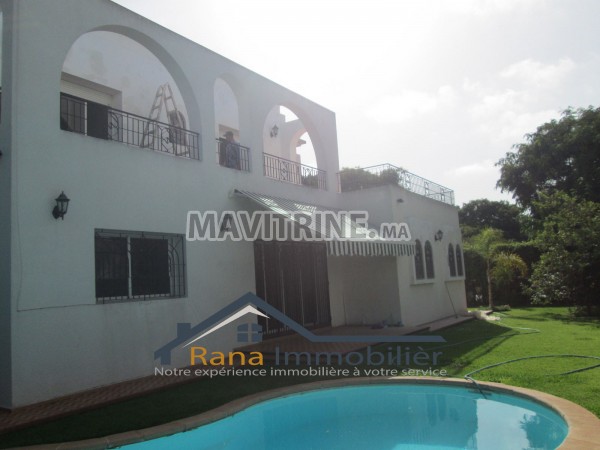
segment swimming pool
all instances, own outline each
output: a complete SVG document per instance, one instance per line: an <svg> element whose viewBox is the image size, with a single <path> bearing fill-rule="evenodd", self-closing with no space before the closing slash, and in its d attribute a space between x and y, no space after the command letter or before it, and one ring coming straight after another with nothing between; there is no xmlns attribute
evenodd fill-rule
<svg viewBox="0 0 600 450"><path fill-rule="evenodd" d="M123 447L132 450L179 449L284 449L288 450L327 449L366 449L373 450L432 449L441 450L460 449L513 450L531 448L556 449L569 433L567 423L557 412L533 400L500 392L485 392L485 397L478 390L456 385L387 383L325 388L297 393L260 402L229 416L192 430Z"/></svg>

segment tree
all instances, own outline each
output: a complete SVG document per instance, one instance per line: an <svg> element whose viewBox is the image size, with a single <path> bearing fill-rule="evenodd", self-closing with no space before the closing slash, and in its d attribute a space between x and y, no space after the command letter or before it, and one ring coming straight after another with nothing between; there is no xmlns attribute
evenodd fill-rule
<svg viewBox="0 0 600 450"><path fill-rule="evenodd" d="M540 259L540 251L537 245L533 240L526 242L508 242L499 244L495 246L496 252L501 253L516 254L526 263L527 271L518 270L512 272L513 278L509 281L494 284L494 293L495 301L499 304L507 303L511 305L519 305L523 306L531 304L531 295L528 288L530 283L528 276L532 271L533 265Z"/></svg>
<svg viewBox="0 0 600 450"><path fill-rule="evenodd" d="M467 238L476 234L485 228L494 228L502 231L506 239L513 240L521 240L525 237L521 231L522 214L521 210L518 206L512 205L505 201L491 201L487 199L477 199L464 204L459 211L459 219L463 232L463 236Z"/></svg>
<svg viewBox="0 0 600 450"><path fill-rule="evenodd" d="M390 184L398 184L400 176L397 168L386 168L378 172L371 172L365 169L356 167L358 168L342 168L339 174L340 188L342 192L362 189Z"/></svg>
<svg viewBox="0 0 600 450"><path fill-rule="evenodd" d="M524 276L527 271L526 263L517 254L496 251L496 246L505 242L502 231L491 228L485 228L480 233L475 236L466 244L466 248L480 255L485 263L485 267L489 308L494 308L494 301L492 287L493 284L499 285L511 281L515 275L519 273Z"/></svg>
<svg viewBox="0 0 600 450"><path fill-rule="evenodd" d="M516 276L524 277L528 274L528 269L527 265L521 257L514 253L499 252L494 259L494 264L491 270L491 278L496 285L501 286L508 286Z"/></svg>
<svg viewBox="0 0 600 450"><path fill-rule="evenodd" d="M501 176L497 184L502 190L511 192L519 204L535 213L534 203L540 199L542 194L549 195L558 191L563 191L578 198L600 202L600 108L590 108L584 109L568 109L563 112L560 121L553 120L538 127L535 133L526 135L526 142L515 145L516 151L507 153L497 164L501 170Z"/></svg>
<svg viewBox="0 0 600 450"><path fill-rule="evenodd" d="M589 201L581 201L563 193L556 193L550 196L543 196L534 205L545 217L542 230L537 237L537 244L543 252L539 262L535 264L531 279L531 288L532 302L540 304L565 304L575 307L577 313L584 313L590 316L600 313L600 204Z"/></svg>

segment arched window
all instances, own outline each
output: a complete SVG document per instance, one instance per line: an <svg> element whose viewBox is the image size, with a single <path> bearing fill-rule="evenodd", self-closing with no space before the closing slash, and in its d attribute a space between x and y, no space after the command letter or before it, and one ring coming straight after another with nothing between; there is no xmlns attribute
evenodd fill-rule
<svg viewBox="0 0 600 450"><path fill-rule="evenodd" d="M416 240L415 245L415 253L414 257L415 269L415 274L417 281L425 278L424 274L423 255L423 251L421 243L419 240Z"/></svg>
<svg viewBox="0 0 600 450"><path fill-rule="evenodd" d="M462 251L460 246L457 243L456 248L456 263L458 275L460 277L464 276L463 261Z"/></svg>
<svg viewBox="0 0 600 450"><path fill-rule="evenodd" d="M432 247L430 241L426 241L424 248L425 259L426 275L427 279L433 279L435 276L434 271L434 267Z"/></svg>
<svg viewBox="0 0 600 450"><path fill-rule="evenodd" d="M448 261L450 273L451 278L456 276L456 263L455 256L454 247L451 243L448 246Z"/></svg>

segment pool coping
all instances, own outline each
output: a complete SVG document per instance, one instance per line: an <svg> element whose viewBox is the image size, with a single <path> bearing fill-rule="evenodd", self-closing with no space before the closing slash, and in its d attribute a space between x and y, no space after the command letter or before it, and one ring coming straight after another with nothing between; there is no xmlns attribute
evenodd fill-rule
<svg viewBox="0 0 600 450"><path fill-rule="evenodd" d="M27 449L44 450L96 450L119 447L125 445L149 440L191 430L200 426L219 420L237 413L255 404L275 398L303 392L339 387L372 384L393 384L397 383L428 384L435 384L474 387L473 383L464 379L431 377L391 377L372 378L358 377L312 382L289 386L261 392L238 399L206 412L200 414L153 427L121 433L99 438L63 443L28 446ZM477 384L486 390L511 394L533 400L557 412L569 425L569 433L559 449L564 450L586 449L587 450L600 449L600 419L583 407L565 399L539 391L497 383L477 381Z"/></svg>

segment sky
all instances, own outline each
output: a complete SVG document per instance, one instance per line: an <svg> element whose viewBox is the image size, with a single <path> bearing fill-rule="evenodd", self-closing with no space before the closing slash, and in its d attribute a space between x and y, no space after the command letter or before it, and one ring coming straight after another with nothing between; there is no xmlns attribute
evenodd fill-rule
<svg viewBox="0 0 600 450"><path fill-rule="evenodd" d="M568 107L600 107L600 3L596 0L343 0L115 0L119 4L318 103L336 113L340 167L361 167L390 163L454 190L458 206L473 199L512 200L511 195L495 188L500 173L496 163L541 124L556 118Z"/></svg>

